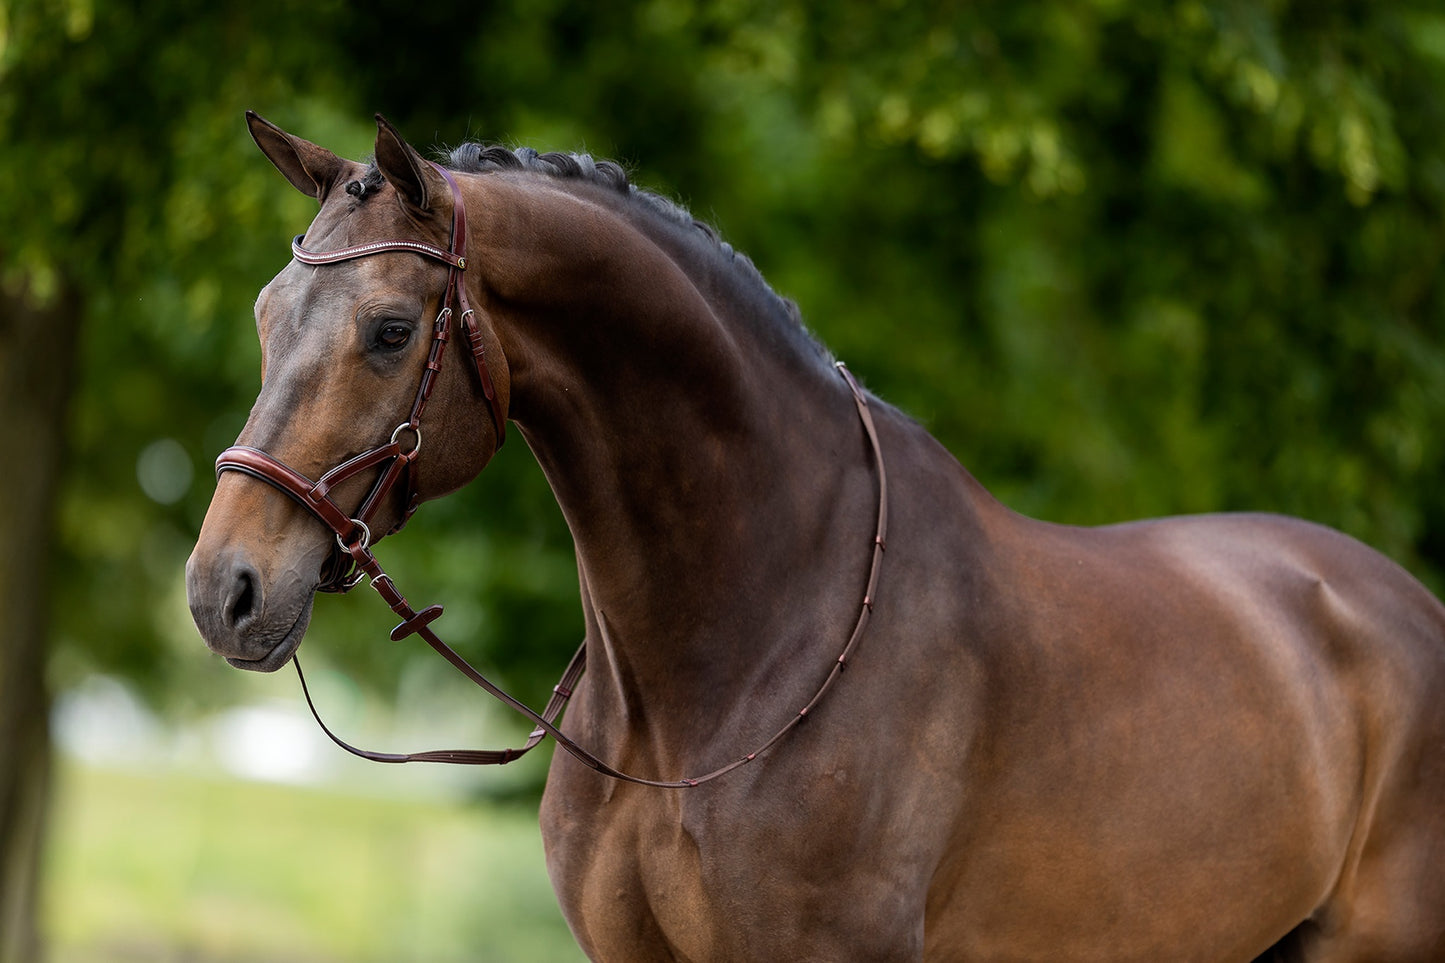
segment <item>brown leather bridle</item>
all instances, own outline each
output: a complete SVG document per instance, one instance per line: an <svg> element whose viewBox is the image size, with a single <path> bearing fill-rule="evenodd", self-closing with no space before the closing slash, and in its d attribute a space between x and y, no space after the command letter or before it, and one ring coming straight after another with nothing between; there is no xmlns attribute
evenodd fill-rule
<svg viewBox="0 0 1445 963"><path fill-rule="evenodd" d="M303 234L292 240L292 256L301 263L320 267L391 251L412 252L448 265L447 286L433 327L431 347L408 419L395 428L387 442L353 457L326 472L315 482L258 448L236 445L223 452L216 462L217 476L226 471L239 471L269 483L295 499L336 533L338 547L317 590L345 593L363 577L354 561L353 544L365 549L372 542L371 521L397 483L406 478L401 525L420 505L414 465L422 445L421 422L452 331L453 305L470 348L472 362L491 413L498 448L505 439L505 416L489 370L481 331L460 276L466 267L467 220L459 187L449 170L433 164L449 185L453 201L453 219L449 250L416 240L383 240L326 252L312 252L302 247ZM331 499L330 492L347 480L378 468L382 469L355 514L347 514Z"/></svg>
<svg viewBox="0 0 1445 963"><path fill-rule="evenodd" d="M365 577L402 620L389 634L395 642L416 633L471 681L536 725L523 746L498 750L440 750L412 753L383 753L357 748L340 739L323 723L309 692L298 658L293 658L306 700L320 728L342 749L372 761L394 763L420 761L474 765L505 764L522 756L550 734L566 751L593 770L622 781L663 788L692 788L747 764L776 744L816 707L845 668L870 619L885 546L887 523L887 476L876 430L865 394L841 361L835 366L852 392L878 471L878 511L869 572L860 612L848 641L814 696L759 748L701 776L659 781L616 770L564 734L555 724L585 669L586 641L575 653L541 714L496 686L437 636L429 626L443 611L439 604L415 612L372 553L370 521L395 486L406 477L403 521L415 513L419 498L413 466L422 443L421 420L449 339L455 303L484 395L489 404L499 448L504 438L505 416L488 370L481 333L460 275L466 268L466 217L460 189L449 170L432 164L450 186L454 207L450 248L445 250L418 240L384 240L327 252L307 251L300 235L292 241L292 255L303 264L328 265L390 251L410 251L448 265L448 284L433 329L433 341L409 417L393 431L387 442L342 462L314 481L263 451L250 446L233 446L217 457L216 474L238 471L274 486L298 502L335 534L338 552L327 565L317 591L347 592ZM330 495L342 482L379 467L381 471L355 514L344 511Z"/></svg>

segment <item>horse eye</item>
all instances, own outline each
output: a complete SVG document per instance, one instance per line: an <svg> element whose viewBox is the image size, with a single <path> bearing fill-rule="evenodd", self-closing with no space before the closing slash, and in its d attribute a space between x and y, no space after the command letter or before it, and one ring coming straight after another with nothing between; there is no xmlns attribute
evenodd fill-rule
<svg viewBox="0 0 1445 963"><path fill-rule="evenodd" d="M376 339L378 346L393 350L401 348L407 344L411 335L411 327L401 322L392 321L384 324L378 332Z"/></svg>

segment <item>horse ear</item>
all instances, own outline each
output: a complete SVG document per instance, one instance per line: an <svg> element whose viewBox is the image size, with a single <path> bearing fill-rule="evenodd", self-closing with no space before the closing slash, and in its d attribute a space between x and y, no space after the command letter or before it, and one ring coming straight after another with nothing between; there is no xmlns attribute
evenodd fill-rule
<svg viewBox="0 0 1445 963"><path fill-rule="evenodd" d="M375 160L380 173L393 187L406 205L416 213L425 214L431 210L431 197L444 186L436 172L381 114L376 114L378 131L375 149Z"/></svg>
<svg viewBox="0 0 1445 963"><path fill-rule="evenodd" d="M272 163L299 191L321 201L346 166L346 162L330 151L290 134L251 111L247 111L246 116L250 133L261 151Z"/></svg>

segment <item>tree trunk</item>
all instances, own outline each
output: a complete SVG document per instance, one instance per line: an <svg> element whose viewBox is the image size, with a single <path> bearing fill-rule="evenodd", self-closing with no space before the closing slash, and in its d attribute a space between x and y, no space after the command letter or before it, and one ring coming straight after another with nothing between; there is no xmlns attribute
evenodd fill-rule
<svg viewBox="0 0 1445 963"><path fill-rule="evenodd" d="M50 782L51 752L48 718L50 703L45 680L48 622L48 589L54 514L64 440L66 404L70 393L79 316L78 298L69 292L39 300L27 291L0 290L0 461L0 536L4 541L0 556L0 963L32 963L42 956L38 919L39 880Z"/></svg>

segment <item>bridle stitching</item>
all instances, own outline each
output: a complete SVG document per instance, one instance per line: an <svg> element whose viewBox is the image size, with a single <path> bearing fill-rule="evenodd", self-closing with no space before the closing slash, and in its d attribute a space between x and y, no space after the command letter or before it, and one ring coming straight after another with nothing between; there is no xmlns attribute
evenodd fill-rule
<svg viewBox="0 0 1445 963"><path fill-rule="evenodd" d="M311 252L301 245L304 235L296 235L292 242L292 253L297 260L308 265L328 265L391 250L406 250L413 251L443 262L454 268L465 269L465 258L443 249L422 242L403 240L372 242L330 252Z"/></svg>

